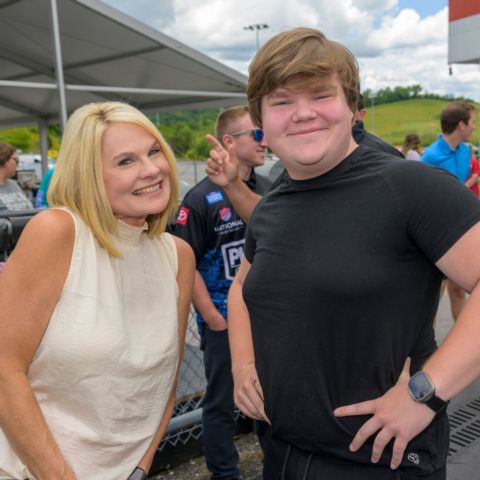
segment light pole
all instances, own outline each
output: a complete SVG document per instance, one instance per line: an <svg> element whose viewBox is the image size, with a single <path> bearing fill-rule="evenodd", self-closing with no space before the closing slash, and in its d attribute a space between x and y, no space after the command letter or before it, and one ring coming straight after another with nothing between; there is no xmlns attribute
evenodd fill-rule
<svg viewBox="0 0 480 480"><path fill-rule="evenodd" d="M375 129L375 119L374 100L376 96L376 95L373 91L370 95L371 101L371 119L372 117L371 126L371 132L374 133Z"/></svg>
<svg viewBox="0 0 480 480"><path fill-rule="evenodd" d="M256 48L258 51L259 47L259 31L262 30L269 28L270 27L266 24L255 24L251 25L245 26L243 28L246 30L256 31Z"/></svg>

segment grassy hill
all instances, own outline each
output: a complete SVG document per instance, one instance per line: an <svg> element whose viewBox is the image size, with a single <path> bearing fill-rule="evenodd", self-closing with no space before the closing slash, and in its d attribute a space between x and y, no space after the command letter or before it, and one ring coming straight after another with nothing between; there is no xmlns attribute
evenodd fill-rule
<svg viewBox="0 0 480 480"><path fill-rule="evenodd" d="M375 106L372 110L371 105L367 105L367 115L365 119L365 125L367 130L394 145L400 145L403 141L406 134L415 133L419 135L424 146L431 144L437 137L440 132L440 112L448 102L443 100L431 99L414 99ZM480 121L477 121L477 128L472 138L472 143L478 143L480 132L478 125ZM477 103L475 108L480 109Z"/></svg>
<svg viewBox="0 0 480 480"><path fill-rule="evenodd" d="M427 146L432 143L440 132L440 112L448 102L445 100L420 98L373 106L367 104L367 115L365 121L367 130L394 145L400 145L403 141L406 134L416 133L421 137L422 145ZM206 132L212 132L214 128L214 123L218 110L213 109L200 111L169 113L152 117L173 148L177 156L188 158L205 158L210 148L204 137ZM4 141L14 144L25 152L39 152L39 141L37 128L20 128L11 130L0 130L0 141ZM58 148L59 142L59 129L52 126L49 130L49 140L52 148ZM479 144L480 131L478 127L472 138L473 143ZM476 105L478 110L480 115L480 105Z"/></svg>

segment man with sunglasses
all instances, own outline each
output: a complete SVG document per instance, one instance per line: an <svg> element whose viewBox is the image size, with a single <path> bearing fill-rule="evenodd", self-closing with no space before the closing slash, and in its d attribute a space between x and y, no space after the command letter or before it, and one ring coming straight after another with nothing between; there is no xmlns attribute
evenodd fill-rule
<svg viewBox="0 0 480 480"><path fill-rule="evenodd" d="M223 189L217 186L207 177L187 193L181 205L176 223L175 234L187 241L194 248L197 264L193 301L197 314L197 319L204 359L207 387L203 402L203 442L206 461L212 480L231 480L240 478L238 466L238 453L234 445L235 421L233 406L233 385L227 329L227 296L231 283L243 257L243 248L246 226L234 209ZM216 141L226 149L239 165L239 177L249 190L262 196L270 187L270 180L255 173L254 168L263 164L265 145L262 130L254 127L246 106L230 108L220 113L216 121Z"/></svg>

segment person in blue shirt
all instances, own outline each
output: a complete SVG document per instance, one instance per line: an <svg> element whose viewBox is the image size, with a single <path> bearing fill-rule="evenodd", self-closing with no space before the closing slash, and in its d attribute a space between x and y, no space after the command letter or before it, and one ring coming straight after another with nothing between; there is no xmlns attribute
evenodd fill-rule
<svg viewBox="0 0 480 480"><path fill-rule="evenodd" d="M440 116L442 133L436 141L425 150L421 158L422 162L447 170L456 177L469 188L478 181L478 177L471 176L470 167L471 150L468 144L475 126L476 110L471 104L464 102L450 102L442 111ZM446 285L449 293L452 317L456 321L466 301L466 294L460 287L451 280L447 280ZM446 286L444 281L442 292Z"/></svg>
<svg viewBox="0 0 480 480"><path fill-rule="evenodd" d="M35 208L48 208L49 206L47 199L47 195L49 187L54 170L55 169L49 169L44 175L43 177L35 198Z"/></svg>
<svg viewBox="0 0 480 480"><path fill-rule="evenodd" d="M443 134L439 136L437 140L425 150L421 158L422 162L447 170L458 178L464 184L470 176L470 149L467 143L470 139L475 126L475 108L471 105L465 102L451 102L442 110L440 119Z"/></svg>

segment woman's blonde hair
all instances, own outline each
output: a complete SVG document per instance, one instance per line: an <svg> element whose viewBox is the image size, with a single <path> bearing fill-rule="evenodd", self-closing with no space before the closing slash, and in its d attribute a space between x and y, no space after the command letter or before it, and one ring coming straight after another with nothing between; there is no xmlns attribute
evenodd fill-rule
<svg viewBox="0 0 480 480"><path fill-rule="evenodd" d="M111 255L117 257L120 253L112 238L117 230L117 223L108 199L104 183L102 169L102 144L103 136L108 126L115 123L129 123L141 127L157 140L169 164L171 191L170 198L164 211L147 216L148 230L147 234L152 237L164 232L168 222L174 214L178 206L178 179L174 154L165 140L153 123L141 112L128 104L119 102L90 103L76 110L68 120L64 133L55 169L47 196L49 204L53 207L63 206L78 214L93 233L102 247Z"/></svg>
<svg viewBox="0 0 480 480"><path fill-rule="evenodd" d="M315 89L333 75L337 75L344 91L347 103L352 113L356 111L357 98L360 90L358 63L353 54L344 46L336 42L329 40L321 31L311 28L299 27L276 35L264 44L258 51L249 68L249 78L247 88L247 94L250 113L253 123L262 128L261 102L263 97L279 87L291 82L295 82L295 88L308 90Z"/></svg>

